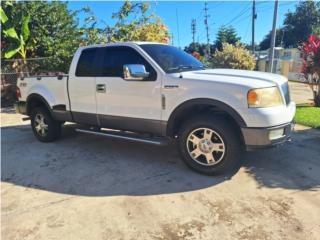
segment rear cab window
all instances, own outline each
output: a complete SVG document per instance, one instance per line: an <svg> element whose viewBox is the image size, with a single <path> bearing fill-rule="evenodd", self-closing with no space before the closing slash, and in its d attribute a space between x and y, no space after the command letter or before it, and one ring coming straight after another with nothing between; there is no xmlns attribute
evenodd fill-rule
<svg viewBox="0 0 320 240"><path fill-rule="evenodd" d="M78 62L75 75L78 77L92 77L97 76L97 70L98 70L96 62L98 55L98 48L87 48L89 49L85 49L82 51L80 56Z"/></svg>

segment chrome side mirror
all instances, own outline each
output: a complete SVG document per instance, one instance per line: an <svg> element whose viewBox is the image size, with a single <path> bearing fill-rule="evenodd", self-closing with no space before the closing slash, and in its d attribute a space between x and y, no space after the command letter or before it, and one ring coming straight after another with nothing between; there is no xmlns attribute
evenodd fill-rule
<svg viewBox="0 0 320 240"><path fill-rule="evenodd" d="M146 72L145 66L140 64L127 64L123 66L123 75L125 80L134 81L139 81L143 80L149 76L149 72Z"/></svg>

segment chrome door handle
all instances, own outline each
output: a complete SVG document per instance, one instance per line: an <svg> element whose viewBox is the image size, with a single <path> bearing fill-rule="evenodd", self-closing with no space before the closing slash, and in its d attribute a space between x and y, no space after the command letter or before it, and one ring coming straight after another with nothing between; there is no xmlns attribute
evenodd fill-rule
<svg viewBox="0 0 320 240"><path fill-rule="evenodd" d="M104 84L97 84L96 87L96 91L100 93L105 93L106 91L106 85Z"/></svg>

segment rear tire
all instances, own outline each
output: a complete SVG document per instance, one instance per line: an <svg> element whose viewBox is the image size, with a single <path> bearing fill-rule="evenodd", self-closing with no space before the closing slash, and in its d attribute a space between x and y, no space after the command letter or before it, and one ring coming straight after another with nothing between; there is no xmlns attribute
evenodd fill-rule
<svg viewBox="0 0 320 240"><path fill-rule="evenodd" d="M224 174L233 170L240 164L242 149L243 149L242 144L238 131L231 122L222 117L206 116L202 116L186 121L183 125L179 133L179 148L182 158L187 165L194 170L203 174L210 175L215 175Z"/></svg>
<svg viewBox="0 0 320 240"><path fill-rule="evenodd" d="M38 107L33 110L31 114L31 125L34 134L37 139L42 142L51 142L59 138L61 134L61 123L53 119L50 113L46 108L42 107Z"/></svg>

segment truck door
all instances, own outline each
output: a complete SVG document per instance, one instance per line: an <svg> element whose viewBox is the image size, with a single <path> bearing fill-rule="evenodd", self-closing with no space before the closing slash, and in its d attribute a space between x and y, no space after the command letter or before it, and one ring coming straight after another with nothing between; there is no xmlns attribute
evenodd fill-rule
<svg viewBox="0 0 320 240"><path fill-rule="evenodd" d="M161 133L161 81L160 76L147 60L134 48L127 46L111 46L104 48L100 65L101 71L100 76L96 78L96 87L97 113L101 126L110 128L121 129L131 131L137 131L157 133ZM145 81L128 81L123 79L123 64L143 64L150 75Z"/></svg>
<svg viewBox="0 0 320 240"><path fill-rule="evenodd" d="M71 109L74 120L78 123L93 125L98 125L96 103L96 76L97 72L98 50L100 48L88 48L77 52L78 56L75 56L73 61L71 65L69 76L69 83L68 89Z"/></svg>

